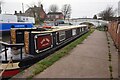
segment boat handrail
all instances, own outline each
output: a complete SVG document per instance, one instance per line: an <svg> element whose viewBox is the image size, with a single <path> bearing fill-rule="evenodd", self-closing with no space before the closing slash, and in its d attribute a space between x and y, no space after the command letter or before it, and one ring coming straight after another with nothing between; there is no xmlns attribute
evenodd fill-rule
<svg viewBox="0 0 120 80"><path fill-rule="evenodd" d="M12 67L13 65L12 56L11 58L5 67L0 73L0 77L3 78L1 77L4 72L7 68L10 63L12 62Z"/></svg>
<svg viewBox="0 0 120 80"><path fill-rule="evenodd" d="M22 60L22 48L24 47L24 43L22 43L12 44L1 41L0 40L0 44L2 44L4 46L5 50L4 49L5 53L5 59L7 62L7 49L8 51L7 47L12 47L10 48L14 47L18 47L17 48L19 47L21 51L20 56Z"/></svg>
<svg viewBox="0 0 120 80"><path fill-rule="evenodd" d="M6 42L0 41L0 44L4 45L2 46L11 47L23 47L24 45L24 43L11 44Z"/></svg>

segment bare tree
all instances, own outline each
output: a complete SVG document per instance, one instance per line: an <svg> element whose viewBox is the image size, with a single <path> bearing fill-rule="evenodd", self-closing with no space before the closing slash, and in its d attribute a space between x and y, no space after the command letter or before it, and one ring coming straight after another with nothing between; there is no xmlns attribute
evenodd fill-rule
<svg viewBox="0 0 120 80"><path fill-rule="evenodd" d="M38 3L38 7L42 7L41 6L43 0L39 0Z"/></svg>
<svg viewBox="0 0 120 80"><path fill-rule="evenodd" d="M93 19L97 19L97 15L95 15L94 14Z"/></svg>
<svg viewBox="0 0 120 80"><path fill-rule="evenodd" d="M99 17L100 17L104 20L111 20L115 15L115 9L114 11L112 6L110 6L108 7L104 10L99 13Z"/></svg>
<svg viewBox="0 0 120 80"><path fill-rule="evenodd" d="M41 9L41 7L43 7L42 3L39 1L37 5L35 3L27 5L28 9L29 7L28 12L25 13L29 13L29 15L35 18L36 22L36 23L40 23L41 21L40 13Z"/></svg>
<svg viewBox="0 0 120 80"><path fill-rule="evenodd" d="M25 5L28 7L26 8L33 8L34 6L38 6L34 3L30 4Z"/></svg>
<svg viewBox="0 0 120 80"><path fill-rule="evenodd" d="M40 0L36 3L38 4L33 3L26 6L31 10L29 10L31 14L32 14L34 18L38 18L39 15L40 17L40 8L42 4L41 0Z"/></svg>
<svg viewBox="0 0 120 80"><path fill-rule="evenodd" d="M31 4L26 6L30 9L28 11L30 12L24 12L27 13L31 13L28 15L34 15L30 17L34 17L35 19L36 15L34 8L35 7L37 6L35 4Z"/></svg>
<svg viewBox="0 0 120 80"><path fill-rule="evenodd" d="M64 19L68 18L69 19L71 15L71 9L72 11L71 6L70 4L65 4L64 6L63 4L62 10L63 16L64 14Z"/></svg>
<svg viewBox="0 0 120 80"><path fill-rule="evenodd" d="M50 12L57 12L58 10L58 6L54 4L52 4L51 6L50 4L49 11Z"/></svg>

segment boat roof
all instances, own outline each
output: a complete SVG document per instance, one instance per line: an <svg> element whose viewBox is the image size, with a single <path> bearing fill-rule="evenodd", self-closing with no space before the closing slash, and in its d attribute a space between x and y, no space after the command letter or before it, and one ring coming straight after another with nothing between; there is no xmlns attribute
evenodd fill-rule
<svg viewBox="0 0 120 80"><path fill-rule="evenodd" d="M46 31L33 31L30 33L48 33L53 32L66 30L71 29L82 27L88 26L86 25L79 25L77 26L54 26L50 29L49 29Z"/></svg>

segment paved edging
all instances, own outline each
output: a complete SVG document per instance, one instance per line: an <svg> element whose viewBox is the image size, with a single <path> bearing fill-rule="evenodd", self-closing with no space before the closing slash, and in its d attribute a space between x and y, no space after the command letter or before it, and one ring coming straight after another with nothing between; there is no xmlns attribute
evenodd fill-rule
<svg viewBox="0 0 120 80"><path fill-rule="evenodd" d="M106 33L108 44L108 54L109 64L110 78L111 79L115 78L113 79L118 78L118 66L115 66L118 65L118 53L116 47L115 48L114 43L112 39L111 38L110 34L107 32ZM115 63L116 65L114 65Z"/></svg>

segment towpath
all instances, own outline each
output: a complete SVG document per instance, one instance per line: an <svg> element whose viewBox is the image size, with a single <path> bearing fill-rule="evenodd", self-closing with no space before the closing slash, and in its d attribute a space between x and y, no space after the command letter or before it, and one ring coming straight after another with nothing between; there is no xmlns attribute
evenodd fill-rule
<svg viewBox="0 0 120 80"><path fill-rule="evenodd" d="M107 38L105 32L96 30L81 44L80 44L70 52L70 54L62 58L51 66L39 74L34 77L35 78L109 78L111 77L110 74L109 66L111 65L112 67L113 73L112 71L113 78L117 78L118 76L118 54L114 46L113 45L112 38L111 40L110 35L108 35L110 43L109 45L110 45L111 58L112 62L108 61L109 59L108 53L109 53L108 43Z"/></svg>

